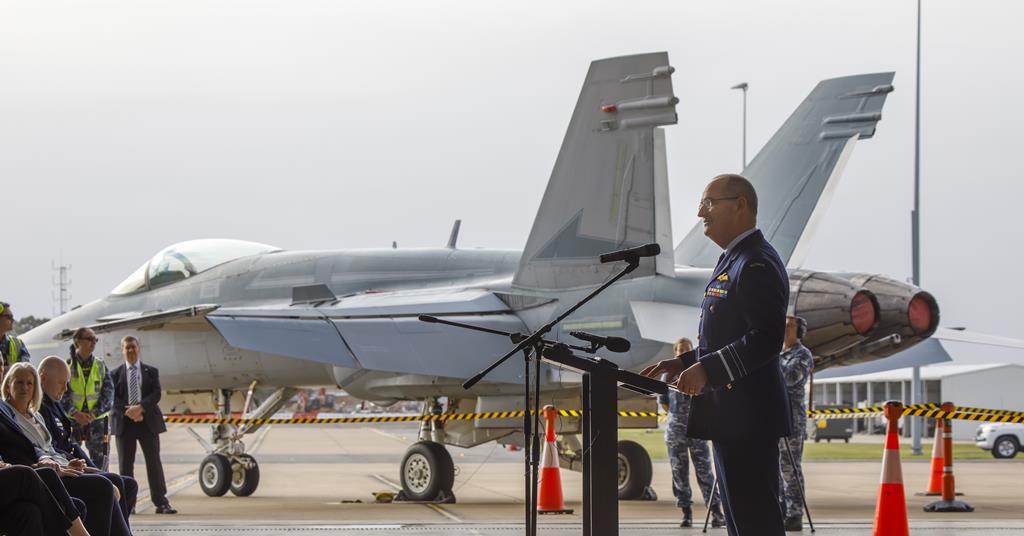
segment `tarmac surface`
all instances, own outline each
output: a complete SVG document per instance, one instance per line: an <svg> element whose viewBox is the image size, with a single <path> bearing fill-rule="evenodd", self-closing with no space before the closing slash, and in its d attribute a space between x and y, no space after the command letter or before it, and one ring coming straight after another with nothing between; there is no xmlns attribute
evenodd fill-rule
<svg viewBox="0 0 1024 536"><path fill-rule="evenodd" d="M472 449L450 448L457 470L455 488L457 504L376 504L372 492L398 489L398 466L407 447L415 440L416 428L407 424L376 425L267 427L248 438L249 451L260 463L261 486L252 497L207 497L196 482L198 464L206 454L182 425L173 425L162 437L163 460L172 504L181 512L174 516L154 515L149 498L141 455L134 470L142 488L136 515L131 520L136 535L353 535L392 533L411 534L498 535L522 533L522 452L509 452L492 442ZM1024 534L1024 459L966 461L955 464L957 488L977 511L967 514L928 514L921 508L936 498L914 495L926 486L930 470L928 462L904 462L903 469L912 534L947 535ZM809 504L817 531L821 535L871 535L881 462L805 462ZM679 511L672 496L667 460L655 460L653 487L660 498L656 501L620 501L621 535L700 534L700 528L679 529ZM580 534L581 477L578 473L562 471L563 489L568 507L577 509L574 515L542 516L540 535ZM706 509L696 504L693 515L702 522ZM709 534L726 534L723 529L709 529ZM805 519L804 534L812 534ZM201 425L194 429L204 435L206 431Z"/></svg>

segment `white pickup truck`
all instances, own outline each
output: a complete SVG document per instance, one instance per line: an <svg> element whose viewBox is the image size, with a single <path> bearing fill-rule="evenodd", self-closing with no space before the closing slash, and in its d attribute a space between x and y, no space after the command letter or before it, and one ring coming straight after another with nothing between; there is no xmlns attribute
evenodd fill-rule
<svg viewBox="0 0 1024 536"><path fill-rule="evenodd" d="M995 458L1014 458L1024 445L1024 424L1004 423L987 423L978 427L975 438L976 445L981 449L990 450Z"/></svg>

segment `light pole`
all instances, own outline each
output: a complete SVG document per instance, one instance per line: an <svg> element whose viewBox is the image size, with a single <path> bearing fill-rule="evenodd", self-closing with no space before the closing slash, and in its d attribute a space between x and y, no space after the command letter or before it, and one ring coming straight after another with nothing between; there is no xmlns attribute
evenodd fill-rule
<svg viewBox="0 0 1024 536"><path fill-rule="evenodd" d="M919 166L920 162L920 97L921 75L921 0L917 0L916 77L915 110L915 145L914 168L914 205L912 213L912 281L915 286L920 286L920 206L919 202L920 188ZM919 416L911 418L912 454L917 455L922 454L921 443L923 421ZM911 404L920 404L923 397L919 365L912 368Z"/></svg>
<svg viewBox="0 0 1024 536"><path fill-rule="evenodd" d="M742 164L741 171L746 168L747 162L746 152L747 130L747 99L748 83L743 82L731 87L731 89L735 90L737 89L742 90L743 103L742 124Z"/></svg>

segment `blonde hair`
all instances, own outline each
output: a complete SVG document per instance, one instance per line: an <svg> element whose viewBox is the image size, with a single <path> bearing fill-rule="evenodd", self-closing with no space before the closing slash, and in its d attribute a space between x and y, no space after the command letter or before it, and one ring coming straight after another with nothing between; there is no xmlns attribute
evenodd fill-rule
<svg viewBox="0 0 1024 536"><path fill-rule="evenodd" d="M15 375L24 370L28 370L34 380L34 393L32 399L29 403L29 412L36 412L41 405L42 397L42 393L39 375L35 368L30 363L24 362L19 362L8 368L2 383L2 397L4 401L10 402L13 397L9 394L10 389L13 384Z"/></svg>

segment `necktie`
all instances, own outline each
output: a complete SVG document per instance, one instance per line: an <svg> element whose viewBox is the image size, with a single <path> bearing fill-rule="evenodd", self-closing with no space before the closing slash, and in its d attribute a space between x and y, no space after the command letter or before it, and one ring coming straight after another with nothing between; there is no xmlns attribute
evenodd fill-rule
<svg viewBox="0 0 1024 536"><path fill-rule="evenodd" d="M129 367L129 379L128 383L129 395L129 405L137 405L140 400L139 390L138 371L137 367Z"/></svg>

